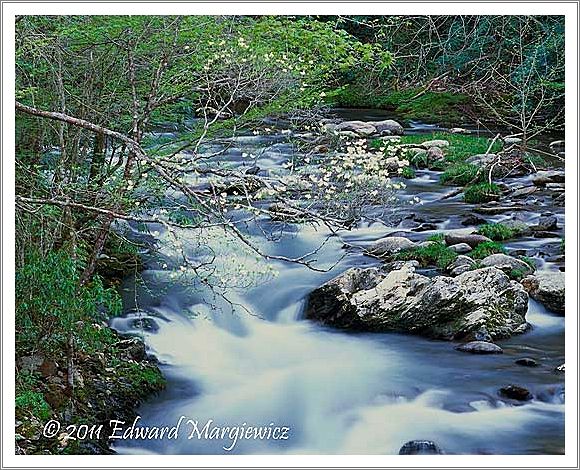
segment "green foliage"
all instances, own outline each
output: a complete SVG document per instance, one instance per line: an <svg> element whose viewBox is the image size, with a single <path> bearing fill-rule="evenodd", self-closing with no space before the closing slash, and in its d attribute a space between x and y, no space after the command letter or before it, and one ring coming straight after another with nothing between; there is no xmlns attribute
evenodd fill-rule
<svg viewBox="0 0 580 470"><path fill-rule="evenodd" d="M467 187L464 192L464 198L465 202L470 203L482 203L491 201L496 199L500 194L500 189L496 184L492 183L479 183L474 185Z"/></svg>
<svg viewBox="0 0 580 470"><path fill-rule="evenodd" d="M472 183L482 180L483 174L476 165L465 163L460 163L447 168L440 177L441 184L446 184L463 186Z"/></svg>
<svg viewBox="0 0 580 470"><path fill-rule="evenodd" d="M508 226L504 224L500 223L490 223L479 226L478 233L487 237L495 241L500 241L507 240L513 238L521 233L521 231L515 227Z"/></svg>
<svg viewBox="0 0 580 470"><path fill-rule="evenodd" d="M395 255L395 258L399 260L417 260L424 266L429 266L433 265L443 269L450 265L458 256L453 250L446 246L440 237L430 239L430 243L424 246L408 250L404 250Z"/></svg>
<svg viewBox="0 0 580 470"><path fill-rule="evenodd" d="M492 241L490 242L485 242L481 243L474 248L469 254L473 259L482 259L490 255L500 253L506 253L506 250L502 244Z"/></svg>
<svg viewBox="0 0 580 470"><path fill-rule="evenodd" d="M560 243L560 252L561 254L565 254L565 240L563 237Z"/></svg>
<svg viewBox="0 0 580 470"><path fill-rule="evenodd" d="M337 89L333 95L334 101L337 105L345 107L365 107L383 109L391 109L404 119L415 119L430 122L458 123L464 119L461 108L470 101L467 96L459 93L426 91L420 88L412 88L400 91L370 89L362 84L353 83Z"/></svg>
<svg viewBox="0 0 580 470"><path fill-rule="evenodd" d="M20 393L17 393L15 397L15 404L17 411L24 413L28 413L37 418L43 422L48 420L52 415L52 411L41 392L30 390L25 390Z"/></svg>
<svg viewBox="0 0 580 470"><path fill-rule="evenodd" d="M527 273L527 271L522 269L511 269L509 275L510 278L518 281L525 277Z"/></svg>
<svg viewBox="0 0 580 470"><path fill-rule="evenodd" d="M112 341L112 333L99 325L105 315L118 315L121 310L121 303L117 292L112 289L106 289L97 275L89 285L79 286L79 271L83 263L64 250L53 251L43 257L37 254L31 254L24 265L16 274L16 350L26 352L37 350L53 353L67 351L69 338L74 336L77 350L89 353Z"/></svg>
<svg viewBox="0 0 580 470"><path fill-rule="evenodd" d="M407 166L402 169L401 176L406 179L413 179L416 177L416 173L414 169L408 166Z"/></svg>

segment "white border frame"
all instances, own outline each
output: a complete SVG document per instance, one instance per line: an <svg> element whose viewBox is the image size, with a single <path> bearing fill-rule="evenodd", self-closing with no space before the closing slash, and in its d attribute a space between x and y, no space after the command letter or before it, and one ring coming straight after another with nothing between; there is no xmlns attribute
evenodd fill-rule
<svg viewBox="0 0 580 470"><path fill-rule="evenodd" d="M3 382L2 464L8 467L41 467L45 468L114 467L140 468L171 467L303 467L324 466L333 468L344 467L537 467L559 467L578 468L578 388L577 362L578 358L578 278L577 274L578 212L578 133L578 2L503 2L384 2L338 3L260 2L130 3L57 3L37 2L33 3L3 2L2 7L3 68L2 107L3 116L2 163L2 332ZM566 162L567 187L566 208L567 269L566 274L566 382L567 392L565 432L566 454L561 456L528 455L524 456L505 455L451 456L327 455L172 456L168 455L69 456L18 456L14 455L14 269L14 198L15 194L14 181L14 47L15 15L102 14L110 15L133 14L138 10L142 14L281 14L367 14L371 11L373 15L437 14L566 15L566 153L569 157Z"/></svg>

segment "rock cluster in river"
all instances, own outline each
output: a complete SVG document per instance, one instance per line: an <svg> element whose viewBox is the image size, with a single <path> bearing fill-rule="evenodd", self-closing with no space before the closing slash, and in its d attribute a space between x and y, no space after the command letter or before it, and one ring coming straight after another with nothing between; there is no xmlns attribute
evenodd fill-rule
<svg viewBox="0 0 580 470"><path fill-rule="evenodd" d="M393 135L403 135L403 128L401 124L393 120L373 121L369 122L353 120L355 121L344 121L337 124L329 123L325 124L326 129L332 131L345 135L353 137L386 136Z"/></svg>
<svg viewBox="0 0 580 470"><path fill-rule="evenodd" d="M443 276L429 278L417 273L411 264L405 263L398 269L388 272L373 268L352 268L312 292L309 296L305 313L306 317L332 326L374 331L403 331L448 340L473 337L481 330L485 330L492 339L508 337L517 332L526 324L525 316L527 311L528 295L520 284L512 280L500 270L493 267L474 270L463 273L454 278Z"/></svg>

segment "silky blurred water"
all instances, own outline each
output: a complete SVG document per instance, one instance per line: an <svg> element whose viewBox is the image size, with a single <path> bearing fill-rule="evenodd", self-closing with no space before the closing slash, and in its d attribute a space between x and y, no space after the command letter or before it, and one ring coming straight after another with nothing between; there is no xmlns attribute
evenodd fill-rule
<svg viewBox="0 0 580 470"><path fill-rule="evenodd" d="M378 263L355 249L344 250L343 244L363 246L397 229L371 223L333 237L322 228L288 226L280 229L278 242L269 242L259 235L273 222L263 220L242 226L245 233L270 254L299 257L326 242L318 254L318 266L329 267L338 262L329 273L315 272L301 265L270 261L270 268L216 232L203 241L214 249L215 263L225 273L240 273L258 280L251 288L229 289L227 301L178 269L180 255L171 236L158 226L158 252L147 259L141 283L129 277L122 286L126 315L112 321L112 326L122 332L144 336L149 352L157 357L168 382L165 391L140 406L141 426L171 426L184 416L225 426L289 426L288 440L239 440L231 451L224 450L228 439L187 439L186 432L176 440L124 441L115 444L118 453L203 454L244 453L396 454L405 442L415 439L434 440L446 453L513 454L564 453L564 377L553 370L564 361L564 321L530 300L528 316L533 331L501 342L504 355L481 356L458 353L451 343L398 334L365 334L331 330L300 318L307 293L352 266L372 266ZM409 182L405 195L419 195L423 201L411 211L438 219L437 229L467 230L456 221L472 208L455 198L438 201L450 188L439 187L436 174L424 171ZM248 136L235 142L243 152L265 145L275 145L258 164L262 167L275 167L288 159L292 149L260 137ZM523 405L505 402L498 396L498 388L514 383L528 388L537 398ZM184 249L193 257L198 256L199 234L182 234L192 242ZM520 357L532 357L540 363L539 368L520 367L513 362ZM531 248L547 240L519 240L514 247ZM541 269L558 269L558 264L543 263ZM540 213L526 213L524 219L534 221ZM412 235L425 238L437 230Z"/></svg>

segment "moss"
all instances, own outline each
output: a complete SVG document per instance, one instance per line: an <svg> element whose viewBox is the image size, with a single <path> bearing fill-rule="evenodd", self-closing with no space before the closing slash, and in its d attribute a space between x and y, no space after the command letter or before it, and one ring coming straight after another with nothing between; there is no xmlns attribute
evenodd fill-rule
<svg viewBox="0 0 580 470"><path fill-rule="evenodd" d="M479 183L467 187L464 192L464 198L465 202L470 203L483 203L492 201L497 199L500 194L500 189L496 184L492 183Z"/></svg>
<svg viewBox="0 0 580 470"><path fill-rule="evenodd" d="M506 253L506 250L502 244L492 241L490 242L485 242L481 243L474 248L469 254L473 259L482 259L490 255L500 253Z"/></svg>
<svg viewBox="0 0 580 470"><path fill-rule="evenodd" d="M482 172L480 172L478 167L472 164L464 163L460 163L447 168L440 177L440 183L445 184L463 186L480 181L483 176Z"/></svg>

